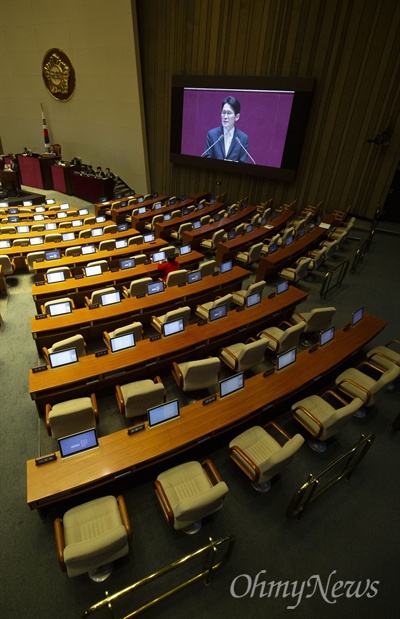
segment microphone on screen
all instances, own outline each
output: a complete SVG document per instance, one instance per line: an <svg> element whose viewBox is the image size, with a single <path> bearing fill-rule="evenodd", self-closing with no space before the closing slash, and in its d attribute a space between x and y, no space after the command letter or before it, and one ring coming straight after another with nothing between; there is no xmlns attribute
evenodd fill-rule
<svg viewBox="0 0 400 619"><path fill-rule="evenodd" d="M253 159L247 150L243 145L240 140L239 137L236 137L235 139L237 142L242 148L250 159L252 160L253 164L256 164L255 160Z"/></svg>
<svg viewBox="0 0 400 619"><path fill-rule="evenodd" d="M207 154L209 150L211 150L216 143L223 139L223 134L221 134L217 140L209 147L205 150L201 156L202 157L206 154Z"/></svg>

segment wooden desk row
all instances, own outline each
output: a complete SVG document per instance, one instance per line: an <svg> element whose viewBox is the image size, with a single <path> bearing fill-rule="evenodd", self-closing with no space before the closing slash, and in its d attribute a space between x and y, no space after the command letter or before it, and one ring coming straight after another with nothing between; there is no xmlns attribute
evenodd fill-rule
<svg viewBox="0 0 400 619"><path fill-rule="evenodd" d="M234 267L230 272L213 276L207 276L202 280L182 287L174 286L166 289L160 293L140 298L124 298L117 304L90 309L86 307L73 310L70 314L39 319L33 317L31 323L32 336L35 340L39 355L44 345L48 347L57 341L81 332L87 342L98 340L102 335L103 331L110 331L136 320L145 324L149 323L152 315L162 315L172 309L185 305L195 306L206 301L214 300L216 296L226 294L240 288L242 281L248 276L248 271L239 267ZM197 261L201 255L196 252L192 252L192 261L197 253ZM155 265L147 265L150 274Z"/></svg>
<svg viewBox="0 0 400 619"><path fill-rule="evenodd" d="M129 436L125 429L99 438L100 447L77 457L62 460L56 451L57 460L36 467L34 458L26 462L27 482L27 502L32 510L36 509L41 517L45 516L46 509L57 502L112 482L120 476L131 474L180 452L190 449L200 442L222 433L254 417L263 411L270 410L269 417L274 418L273 407L283 402L306 387L313 384L318 392L318 379L338 368L354 354L360 350L384 328L386 323L378 318L366 314L361 322L347 331L338 328L334 342L310 354L307 349L300 353L294 365L266 377L258 374L246 380L244 389L224 399L217 399L206 406L200 401L182 408L180 418L175 421L150 429L146 426L145 430Z"/></svg>
<svg viewBox="0 0 400 619"><path fill-rule="evenodd" d="M244 341L250 336L294 310L297 304L306 298L307 294L291 286L288 291L271 299L263 298L260 304L240 311L230 310L225 318L199 325L196 323L188 325L183 333L154 340L148 339L138 341L135 348L102 356L88 355L80 358L78 363L60 368L36 372L31 369L29 373L29 388L31 397L35 402L39 414L43 414L46 402L52 403L85 395L111 387L118 383L125 383L150 376L152 378L163 369L168 369L172 361L193 360L203 358L234 341Z"/></svg>
<svg viewBox="0 0 400 619"><path fill-rule="evenodd" d="M114 206L111 211L111 216L112 220L116 223L121 223L125 221L127 216L131 215L133 209L141 207L146 207L146 209L151 209L153 205L157 202L162 202L166 200L168 196L156 196L158 197L153 197L136 204L129 204L124 207L118 207Z"/></svg>
<svg viewBox="0 0 400 619"><path fill-rule="evenodd" d="M260 242L274 235L286 225L290 218L294 215L294 211L286 210L283 212L278 214L276 218L269 220L266 226L254 228L252 232L237 236L236 238L218 243L216 254L216 261L219 266L222 262L230 258L233 258L236 253L247 249L251 246Z"/></svg>
<svg viewBox="0 0 400 619"><path fill-rule="evenodd" d="M132 268L120 270L118 266L113 267L113 264L119 264L119 260L116 261L114 251L110 263L110 270L105 271L100 275L85 277L81 266L72 268L75 276L58 283L49 284L44 281L38 281L32 285L32 294L38 314L41 312L41 305L48 301L67 296L73 300L76 308L85 306L85 296L90 296L92 292L109 286L113 286L117 289L121 289L124 285L128 287L131 281L144 277L155 277L159 276L158 263L139 264ZM203 257L202 253L192 251L188 254L186 254L177 258L180 268L184 269L191 270L198 266L199 262ZM153 246L152 252L156 251ZM162 249L163 245L159 247Z"/></svg>
<svg viewBox="0 0 400 619"><path fill-rule="evenodd" d="M182 236L182 243L191 245L192 249L199 249L202 240L211 238L214 233L221 228L227 231L235 227L239 224L251 218L256 212L256 207L248 205L246 208L238 210L234 215L223 217L218 221L203 225L199 228L185 231Z"/></svg>

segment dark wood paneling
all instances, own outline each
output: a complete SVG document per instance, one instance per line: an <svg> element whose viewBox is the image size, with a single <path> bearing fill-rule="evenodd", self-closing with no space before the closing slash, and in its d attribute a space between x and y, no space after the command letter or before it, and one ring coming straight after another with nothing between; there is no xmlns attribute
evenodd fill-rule
<svg viewBox="0 0 400 619"><path fill-rule="evenodd" d="M399 123L400 97L400 5L396 0L261 0L136 0L151 180L152 187L164 194L188 194L207 188L215 195L225 191L230 202L247 194L253 204L273 196L275 205L298 198L298 208L323 200L327 211L342 209L352 203L352 213L371 218L378 203L383 204L400 157ZM312 76L316 78L315 95L297 177L292 184L248 176L226 174L169 163L170 100L171 78L172 74L227 75ZM366 142L390 124L393 134L389 146L377 146Z"/></svg>

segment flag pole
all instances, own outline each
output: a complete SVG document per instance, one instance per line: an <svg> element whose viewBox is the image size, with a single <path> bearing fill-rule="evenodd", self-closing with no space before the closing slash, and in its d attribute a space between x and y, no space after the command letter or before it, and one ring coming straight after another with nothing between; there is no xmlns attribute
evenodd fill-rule
<svg viewBox="0 0 400 619"><path fill-rule="evenodd" d="M50 140L46 122L42 103L41 104L42 122L43 126L44 144L46 153L48 153L50 149L49 146Z"/></svg>

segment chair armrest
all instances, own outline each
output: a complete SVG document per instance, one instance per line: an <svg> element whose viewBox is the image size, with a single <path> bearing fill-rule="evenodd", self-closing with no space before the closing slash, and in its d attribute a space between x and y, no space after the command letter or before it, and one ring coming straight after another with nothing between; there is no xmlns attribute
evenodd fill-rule
<svg viewBox="0 0 400 619"><path fill-rule="evenodd" d="M391 344L396 344L400 345L400 340L394 339L390 340L386 345L386 347L390 347Z"/></svg>
<svg viewBox="0 0 400 619"><path fill-rule="evenodd" d="M351 379L345 378L337 384L337 387L343 391L348 395L354 399L352 395L347 392L342 386L343 384L348 383L352 385L358 389L364 392L366 396L365 404L368 402L371 397L371 392Z"/></svg>
<svg viewBox="0 0 400 619"><path fill-rule="evenodd" d="M338 394L332 390L328 390L324 392L321 397L325 399L325 395L329 395L328 394L334 397L345 406L348 405L348 402Z"/></svg>
<svg viewBox="0 0 400 619"><path fill-rule="evenodd" d="M72 309L75 309L75 303L73 299L69 299L71 304Z"/></svg>
<svg viewBox="0 0 400 619"><path fill-rule="evenodd" d="M91 302L89 298L85 295L84 300L85 298L85 305L86 307L90 307L91 306Z"/></svg>
<svg viewBox="0 0 400 619"><path fill-rule="evenodd" d="M122 393L121 389L122 388L118 385L115 386L115 392L119 411L123 416L125 413L125 404Z"/></svg>
<svg viewBox="0 0 400 619"><path fill-rule="evenodd" d="M96 423L96 426L99 422L99 414L97 401L95 393L93 393L90 395L91 401Z"/></svg>
<svg viewBox="0 0 400 619"><path fill-rule="evenodd" d="M49 364L49 351L47 347L43 347L42 350L43 356L47 364Z"/></svg>
<svg viewBox="0 0 400 619"><path fill-rule="evenodd" d="M162 331L163 324L158 317L152 314L150 323L154 323L153 322L157 323L156 331L157 330L159 330L160 334Z"/></svg>
<svg viewBox="0 0 400 619"><path fill-rule="evenodd" d="M264 425L264 428L267 432L269 427L272 427L282 435L286 440L289 440L293 437L285 431L281 426L274 421L269 421L268 423Z"/></svg>
<svg viewBox="0 0 400 619"><path fill-rule="evenodd" d="M157 375L156 377L155 375L154 382L156 384L161 384L163 385L161 377ZM164 386L164 392L163 397L165 402L166 396L166 390Z"/></svg>
<svg viewBox="0 0 400 619"><path fill-rule="evenodd" d="M239 446L234 445L233 447L229 449L229 456L248 478L253 482L257 481L260 476L260 470L258 466L251 460ZM243 460L252 471L252 474L244 464Z"/></svg>
<svg viewBox="0 0 400 619"><path fill-rule="evenodd" d="M292 324L285 320L281 322L278 326L279 329L280 327L283 331L284 330L286 329L282 329L282 325L283 326L286 326L286 328L289 328L293 326Z"/></svg>
<svg viewBox="0 0 400 619"><path fill-rule="evenodd" d="M375 358L376 357L380 357L385 359L398 366L400 366L400 362L397 361L393 358L381 352L374 352L369 358L370 361L373 362Z"/></svg>
<svg viewBox="0 0 400 619"><path fill-rule="evenodd" d="M108 332L104 331L103 332L103 340L109 350L111 350L110 337Z"/></svg>
<svg viewBox="0 0 400 619"><path fill-rule="evenodd" d="M371 360L368 361L364 361L360 363L357 367L358 368L362 368L360 367L366 366L376 370L382 374L383 374L388 370L373 363L372 362Z"/></svg>
<svg viewBox="0 0 400 619"><path fill-rule="evenodd" d="M183 385L183 376L178 364L174 361L172 365L172 374L177 384L181 389Z"/></svg>
<svg viewBox="0 0 400 619"><path fill-rule="evenodd" d="M42 314L46 314L46 312L44 306L45 305L40 305L41 311Z"/></svg>
<svg viewBox="0 0 400 619"><path fill-rule="evenodd" d="M124 498L121 494L117 497L117 501L119 509L122 522L126 530L127 535L129 542L131 542L132 536L132 531L129 517Z"/></svg>
<svg viewBox="0 0 400 619"><path fill-rule="evenodd" d="M56 544L57 555L60 566L62 571L66 573L66 566L64 560L64 552L65 544L63 528L62 521L59 517L54 522L54 529Z"/></svg>
<svg viewBox="0 0 400 619"><path fill-rule="evenodd" d="M159 481L155 481L155 492L160 505L166 519L168 523L172 526L174 522L174 517L172 509L167 497L161 484Z"/></svg>
<svg viewBox="0 0 400 619"><path fill-rule="evenodd" d="M201 464L207 476L212 484L212 485L216 485L218 483L222 482L222 478L220 476L213 463L210 459L205 459Z"/></svg>
<svg viewBox="0 0 400 619"><path fill-rule="evenodd" d="M51 410L51 405L50 403L46 403L45 408L45 420L47 432L50 437L52 436L51 428L49 419L49 415Z"/></svg>
<svg viewBox="0 0 400 619"><path fill-rule="evenodd" d="M248 338L245 342L246 344L257 341L257 339L252 336Z"/></svg>
<svg viewBox="0 0 400 619"><path fill-rule="evenodd" d="M129 298L130 297L130 293L128 288L124 285L122 287L122 293L125 298Z"/></svg>
<svg viewBox="0 0 400 619"><path fill-rule="evenodd" d="M293 416L313 437L318 438L322 433L323 429L323 425L320 420L315 417L312 413L302 406L298 406L292 413ZM319 430L317 434L315 434L313 429L307 425L306 421L297 416L296 410L300 410L308 417L318 426Z"/></svg>

